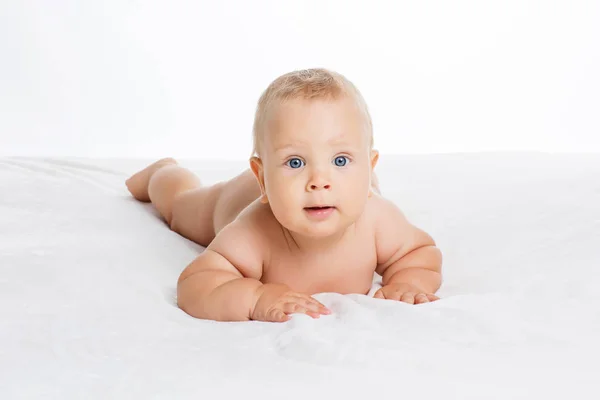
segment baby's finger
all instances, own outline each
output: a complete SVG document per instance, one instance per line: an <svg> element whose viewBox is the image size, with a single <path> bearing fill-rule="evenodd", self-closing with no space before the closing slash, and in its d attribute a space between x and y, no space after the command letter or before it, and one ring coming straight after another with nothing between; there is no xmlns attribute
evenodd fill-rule
<svg viewBox="0 0 600 400"><path fill-rule="evenodd" d="M405 302L409 304L414 304L415 300L414 294L410 292L405 292L407 293L403 293L400 299L400 301Z"/></svg>
<svg viewBox="0 0 600 400"><path fill-rule="evenodd" d="M425 293L420 293L415 296L415 304L429 303L428 302L430 301Z"/></svg>
<svg viewBox="0 0 600 400"><path fill-rule="evenodd" d="M299 313L303 313L308 315L314 318L317 318L321 315L317 312L315 312L308 309L301 304L300 304L297 299L296 301L290 302L285 303L283 307L283 311L287 314Z"/></svg>
<svg viewBox="0 0 600 400"><path fill-rule="evenodd" d="M323 312L330 313L330 310L323 304L317 300L310 296L306 296L308 297L308 301L317 306L319 312Z"/></svg>
<svg viewBox="0 0 600 400"><path fill-rule="evenodd" d="M329 314L331 311L324 305L317 300L311 297L312 296L303 295L299 294L297 298L301 301L304 306L308 309L315 312L325 314Z"/></svg>
<svg viewBox="0 0 600 400"><path fill-rule="evenodd" d="M397 291L392 291L388 290L385 295L385 299L400 301L403 294L403 292Z"/></svg>
<svg viewBox="0 0 600 400"><path fill-rule="evenodd" d="M380 289L376 291L373 297L376 298L385 299L385 297L382 290Z"/></svg>
<svg viewBox="0 0 600 400"><path fill-rule="evenodd" d="M298 299L306 308L316 312L318 312L321 310L326 308L326 307L315 299L312 298L308 296L304 297L301 297Z"/></svg>
<svg viewBox="0 0 600 400"><path fill-rule="evenodd" d="M283 312L282 310L276 308L272 308L267 314L267 316L266 320L270 322L283 322L288 321L290 317Z"/></svg>
<svg viewBox="0 0 600 400"><path fill-rule="evenodd" d="M428 299L428 300L432 302L440 299L439 297L433 294L428 293L427 295L426 293L426 295Z"/></svg>

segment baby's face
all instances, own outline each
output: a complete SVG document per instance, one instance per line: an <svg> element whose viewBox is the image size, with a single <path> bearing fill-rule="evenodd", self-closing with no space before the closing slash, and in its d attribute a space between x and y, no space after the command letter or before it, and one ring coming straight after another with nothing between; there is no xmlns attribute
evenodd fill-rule
<svg viewBox="0 0 600 400"><path fill-rule="evenodd" d="M336 100L311 100L297 99L278 106L274 112L263 141L262 152L262 175L266 197L276 218L288 230L301 235L313 237L326 237L341 231L354 223L363 211L371 189L371 174L376 158L376 153L369 150L370 139L365 131L363 118L351 99L344 98Z"/></svg>

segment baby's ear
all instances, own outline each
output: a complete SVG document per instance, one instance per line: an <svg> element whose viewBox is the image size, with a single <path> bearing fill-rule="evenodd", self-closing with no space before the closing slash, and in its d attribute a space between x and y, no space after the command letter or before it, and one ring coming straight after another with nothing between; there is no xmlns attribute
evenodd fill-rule
<svg viewBox="0 0 600 400"><path fill-rule="evenodd" d="M378 150L373 149L372 151L371 149L371 157L370 155L371 161L371 168L374 169L377 163L379 158L379 154Z"/></svg>
<svg viewBox="0 0 600 400"><path fill-rule="evenodd" d="M378 193L380 193L379 184L377 177L374 172L374 169L378 161L379 157L379 152L376 150L371 150L371 186L369 190L368 197L372 197L373 193L374 195L374 190Z"/></svg>
<svg viewBox="0 0 600 400"><path fill-rule="evenodd" d="M260 202L264 204L268 204L268 199L266 194L264 182L264 174L262 160L257 157L251 157L250 162L250 167L259 184L261 192Z"/></svg>

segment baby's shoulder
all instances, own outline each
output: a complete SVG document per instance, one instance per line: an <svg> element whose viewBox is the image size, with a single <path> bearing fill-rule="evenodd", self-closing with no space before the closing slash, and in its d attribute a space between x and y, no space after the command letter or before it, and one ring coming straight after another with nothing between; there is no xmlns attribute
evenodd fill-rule
<svg viewBox="0 0 600 400"><path fill-rule="evenodd" d="M377 194L375 194L369 198L367 209L368 219L373 231L378 255L378 258L384 258L395 251L413 234L414 228L396 203Z"/></svg>
<svg viewBox="0 0 600 400"><path fill-rule="evenodd" d="M367 202L365 210L365 218L375 228L389 225L404 219L404 215L398 205L392 201L376 193L374 193Z"/></svg>
<svg viewBox="0 0 600 400"><path fill-rule="evenodd" d="M216 236L207 248L218 253L224 257L241 271L244 275L258 279L262 273L262 268L265 260L269 258L268 226L270 225L268 214L255 204L252 204L240 214L237 218L222 229Z"/></svg>
<svg viewBox="0 0 600 400"><path fill-rule="evenodd" d="M263 240L270 241L272 232L276 230L280 230L280 225L279 223L273 214L269 205L256 201L247 207L238 217L235 222L242 226L247 230L253 233L257 238L261 238Z"/></svg>

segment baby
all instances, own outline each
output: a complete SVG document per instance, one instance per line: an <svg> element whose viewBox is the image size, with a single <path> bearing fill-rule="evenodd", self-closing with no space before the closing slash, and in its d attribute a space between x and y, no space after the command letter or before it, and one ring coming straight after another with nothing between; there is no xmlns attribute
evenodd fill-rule
<svg viewBox="0 0 600 400"><path fill-rule="evenodd" d="M407 221L397 206L381 196L373 170L378 160L378 153L373 147L371 118L364 100L357 88L342 75L321 68L286 73L270 84L259 100L254 123L254 153L250 160L250 169L228 181L203 187L198 178L169 158L158 161L129 178L125 184L136 199L146 202L151 201L174 232L207 247L180 275L177 288L178 306L192 317L222 321L256 320L278 322L287 321L292 313L304 313L314 318L332 312L310 295L323 292L368 294L375 271L382 276L382 286L373 297L417 304L438 300L434 294L441 285L441 253L430 236Z"/></svg>

